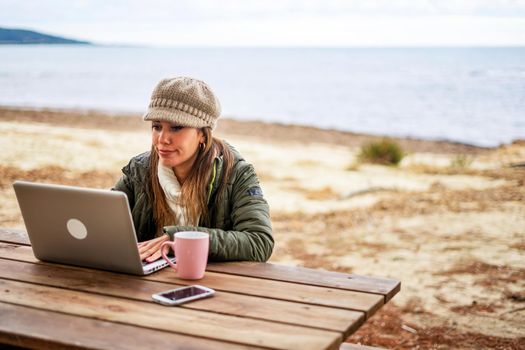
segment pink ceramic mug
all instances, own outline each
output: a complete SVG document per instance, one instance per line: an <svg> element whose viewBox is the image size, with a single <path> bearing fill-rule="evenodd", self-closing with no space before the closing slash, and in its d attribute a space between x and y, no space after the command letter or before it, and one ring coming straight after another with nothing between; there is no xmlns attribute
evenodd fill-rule
<svg viewBox="0 0 525 350"><path fill-rule="evenodd" d="M163 242L160 248L163 258L167 260L171 267L177 271L178 277L185 279L201 279L204 275L205 269L207 264L209 245L209 234L204 232L192 231L176 232L174 236L174 241ZM166 255L163 248L166 245L170 246L175 253L176 260L175 264L170 261Z"/></svg>

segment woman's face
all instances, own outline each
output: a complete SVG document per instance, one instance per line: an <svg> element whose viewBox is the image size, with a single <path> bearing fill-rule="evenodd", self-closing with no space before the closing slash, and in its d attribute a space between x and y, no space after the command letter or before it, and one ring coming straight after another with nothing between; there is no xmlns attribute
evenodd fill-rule
<svg viewBox="0 0 525 350"><path fill-rule="evenodd" d="M187 127L183 127L173 123L162 121L152 121L152 143L156 150L162 165L174 168L176 174L187 174L193 165L198 152L200 143L204 142L204 135L201 129Z"/></svg>

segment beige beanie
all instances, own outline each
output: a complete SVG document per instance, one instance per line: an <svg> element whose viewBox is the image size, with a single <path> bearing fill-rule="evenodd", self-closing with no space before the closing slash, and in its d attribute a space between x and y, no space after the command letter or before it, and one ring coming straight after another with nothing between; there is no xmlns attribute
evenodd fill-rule
<svg viewBox="0 0 525 350"><path fill-rule="evenodd" d="M158 83L153 92L147 113L143 116L145 121L164 121L173 122L179 125L198 128L207 127L214 128L221 113L221 107L219 101L214 94L210 87L202 81L187 77L175 77L162 80Z"/></svg>

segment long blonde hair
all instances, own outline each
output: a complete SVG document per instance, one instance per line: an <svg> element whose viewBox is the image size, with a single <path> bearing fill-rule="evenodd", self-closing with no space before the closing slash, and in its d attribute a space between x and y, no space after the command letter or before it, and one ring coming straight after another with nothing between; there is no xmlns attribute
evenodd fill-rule
<svg viewBox="0 0 525 350"><path fill-rule="evenodd" d="M232 150L223 141L212 136L211 128L207 127L201 129L205 138L205 143L199 147L197 156L190 172L181 187L181 204L185 209L188 221L197 223L198 220L205 225L210 225L210 214L208 208L209 185L213 178L213 169L216 156L222 155L223 160L222 173L217 190L218 195L214 199L216 206L220 202L225 185L229 178L233 164L234 156ZM167 225L177 225L178 223L173 221L174 216L167 202L158 178L157 169L159 158L154 145L152 145L150 156L150 167L149 171L150 179L150 196L153 200L153 216L156 227L156 235L162 234L162 228Z"/></svg>

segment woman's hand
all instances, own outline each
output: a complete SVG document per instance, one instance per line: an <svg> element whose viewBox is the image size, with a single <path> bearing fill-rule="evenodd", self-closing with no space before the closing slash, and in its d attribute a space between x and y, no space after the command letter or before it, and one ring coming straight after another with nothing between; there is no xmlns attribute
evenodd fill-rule
<svg viewBox="0 0 525 350"><path fill-rule="evenodd" d="M139 252L141 260L148 262L152 262L160 258L161 254L160 247L162 243L170 240L169 236L165 235L150 240L138 243ZM166 253L169 248L167 247L163 247Z"/></svg>

